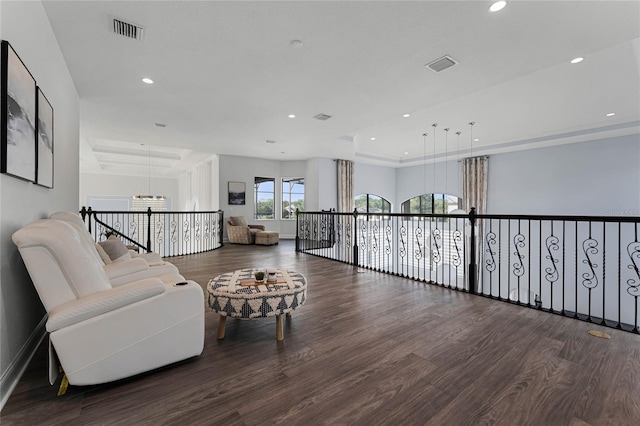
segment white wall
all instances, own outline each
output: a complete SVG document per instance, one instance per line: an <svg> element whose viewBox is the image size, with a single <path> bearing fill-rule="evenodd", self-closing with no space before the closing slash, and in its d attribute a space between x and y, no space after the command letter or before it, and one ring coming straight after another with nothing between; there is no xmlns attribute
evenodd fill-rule
<svg viewBox="0 0 640 426"><path fill-rule="evenodd" d="M433 163L428 162L426 166L415 166L397 169L396 194L396 203L391 212L400 212L401 204L405 201L416 196L428 193L444 193L457 196L462 198L461 163L456 160L450 160L446 162L440 162L435 164L435 170Z"/></svg>
<svg viewBox="0 0 640 426"><path fill-rule="evenodd" d="M489 168L487 212L497 214L535 214L640 216L640 135L634 135L567 145L494 155L489 157Z"/></svg>
<svg viewBox="0 0 640 426"><path fill-rule="evenodd" d="M1 1L0 6L0 37L10 42L35 79L54 108L54 189L49 189L5 175L0 175L0 257L1 261L0 284L0 382L1 406L8 395L12 385L19 377L38 341L43 334L42 323L45 313L18 252L11 240L11 235L25 224L43 218L56 211L65 210L76 211L78 202L79 126L79 104L76 90L41 2Z"/></svg>
<svg viewBox="0 0 640 426"><path fill-rule="evenodd" d="M170 198L171 202L171 209L176 208L179 199L178 178L158 178L152 177L151 182L151 190L152 194L147 194L149 191L148 177L85 173L81 173L79 183L79 203L80 207L90 205L88 197L99 196L106 196L106 198L130 198L134 195L164 195ZM112 210L118 210L116 207Z"/></svg>
<svg viewBox="0 0 640 426"><path fill-rule="evenodd" d="M326 158L317 158L319 186L317 194L318 210L324 210L337 209L337 162L334 160Z"/></svg>
<svg viewBox="0 0 640 426"><path fill-rule="evenodd" d="M281 238L295 238L295 220L279 220L280 215L281 195L279 190L281 183L281 178L304 177L306 183L307 161L280 161L234 156L220 155L219 162L219 195L220 209L224 210L225 217L234 216L244 216L249 223L265 225L266 230L279 232ZM255 177L266 177L275 178L276 198L275 202L276 208L276 220L253 220L254 206L254 196L253 189ZM228 205L228 185L229 181L245 183L246 193L246 205Z"/></svg>
<svg viewBox="0 0 640 426"><path fill-rule="evenodd" d="M391 207L392 211L396 211L397 200L396 199L396 169L394 168L356 163L354 166L354 196L365 194L373 194L384 198L391 203Z"/></svg>
<svg viewBox="0 0 640 426"><path fill-rule="evenodd" d="M180 176L179 181L179 199L177 205L176 210L191 211L215 211L219 209L219 159L216 154L205 161L199 164L186 173Z"/></svg>
<svg viewBox="0 0 640 426"><path fill-rule="evenodd" d="M315 211L335 209L337 206L337 166L335 160L324 158L314 158L306 161L305 192L305 207L306 211Z"/></svg>

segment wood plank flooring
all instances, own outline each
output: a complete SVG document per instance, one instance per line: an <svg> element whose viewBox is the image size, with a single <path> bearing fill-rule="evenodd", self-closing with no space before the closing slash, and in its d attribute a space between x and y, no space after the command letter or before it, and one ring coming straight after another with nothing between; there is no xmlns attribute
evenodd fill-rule
<svg viewBox="0 0 640 426"><path fill-rule="evenodd" d="M65 397L56 397L57 386L48 386L46 375L46 345L41 346L0 415L0 424L53 425L135 424L226 425L493 425L640 425L640 336L607 328L611 340L589 336L586 331L603 327L366 270L304 254L295 254L293 241L283 241L277 246L241 246L229 244L213 252L170 259L184 275L205 287L209 279L220 273L247 267L286 267L305 273L309 283L307 303L284 322L284 342L275 341L275 319L227 320L225 340L216 340L218 316L206 308L205 350L200 357L129 379L99 386L70 387Z"/></svg>

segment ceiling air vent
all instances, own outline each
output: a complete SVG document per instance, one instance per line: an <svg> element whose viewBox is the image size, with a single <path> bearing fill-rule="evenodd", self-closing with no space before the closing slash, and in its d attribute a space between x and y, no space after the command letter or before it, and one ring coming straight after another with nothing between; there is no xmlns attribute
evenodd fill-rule
<svg viewBox="0 0 640 426"><path fill-rule="evenodd" d="M141 26L121 20L117 18L111 18L112 22L111 29L115 34L135 40L142 41L144 33L144 28Z"/></svg>
<svg viewBox="0 0 640 426"><path fill-rule="evenodd" d="M455 60L449 56L445 56L425 65L430 69L435 72L440 72L457 64Z"/></svg>
<svg viewBox="0 0 640 426"><path fill-rule="evenodd" d="M320 113L313 118L323 121L325 121L331 118L332 116L325 114Z"/></svg>

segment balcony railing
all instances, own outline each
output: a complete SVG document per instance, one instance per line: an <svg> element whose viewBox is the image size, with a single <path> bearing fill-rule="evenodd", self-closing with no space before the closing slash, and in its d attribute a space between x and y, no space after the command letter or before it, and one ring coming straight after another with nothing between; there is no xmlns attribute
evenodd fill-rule
<svg viewBox="0 0 640 426"><path fill-rule="evenodd" d="M476 215L473 209L469 215L370 213L300 212L297 223L296 250L374 270L459 290L640 334L638 304L640 293L640 217L543 216L521 215Z"/></svg>
<svg viewBox="0 0 640 426"><path fill-rule="evenodd" d="M145 211L96 211L82 207L80 213L94 239L100 241L106 238L108 234L113 233L123 240L125 244L147 251L159 253L162 257L166 257L199 253L216 249L222 246L223 211L188 212L172 211L160 211L154 212L150 208Z"/></svg>

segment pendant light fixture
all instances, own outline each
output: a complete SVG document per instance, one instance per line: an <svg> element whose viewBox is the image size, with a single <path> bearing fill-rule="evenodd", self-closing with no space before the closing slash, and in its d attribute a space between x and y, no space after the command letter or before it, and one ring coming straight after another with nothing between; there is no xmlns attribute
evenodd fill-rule
<svg viewBox="0 0 640 426"><path fill-rule="evenodd" d="M432 200L434 199L434 196L436 189L435 185L436 181L436 169L435 165L436 161L436 127L438 126L437 122L432 124L433 130L433 159L432 163L433 167L433 183ZM433 203L432 201L432 211L433 213Z"/></svg>

